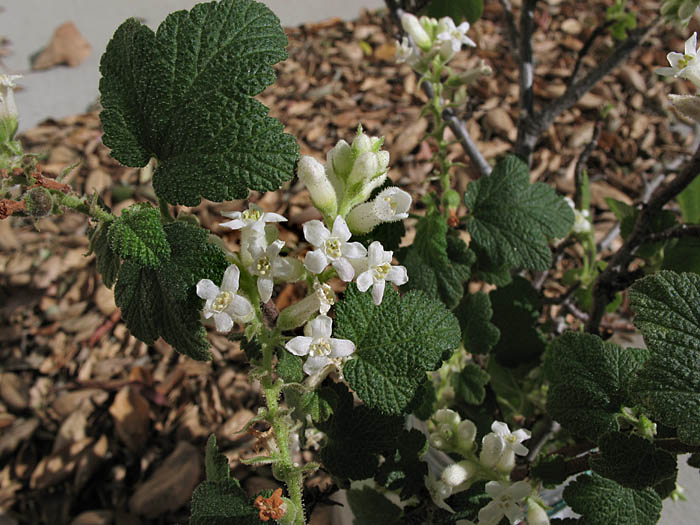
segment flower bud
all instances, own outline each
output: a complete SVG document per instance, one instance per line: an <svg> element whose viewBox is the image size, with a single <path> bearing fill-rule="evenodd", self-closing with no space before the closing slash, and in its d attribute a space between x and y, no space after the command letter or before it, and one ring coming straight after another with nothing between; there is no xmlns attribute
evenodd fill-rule
<svg viewBox="0 0 700 525"><path fill-rule="evenodd" d="M309 191L313 204L325 215L333 217L337 214L337 196L334 188L327 176L323 165L314 158L309 156L303 156L299 163L298 174L299 178Z"/></svg>
<svg viewBox="0 0 700 525"><path fill-rule="evenodd" d="M353 151L351 146L346 141L341 139L327 154L327 170L330 170L341 179L345 180L349 174L353 164Z"/></svg>
<svg viewBox="0 0 700 525"><path fill-rule="evenodd" d="M472 421L468 420L463 420L457 427L457 436L461 444L473 444L476 436L477 430L475 425Z"/></svg>
<svg viewBox="0 0 700 525"><path fill-rule="evenodd" d="M348 185L351 186L366 180L369 181L377 174L379 167L377 156L374 152L368 151L363 153L356 159L351 172L348 178Z"/></svg>
<svg viewBox="0 0 700 525"><path fill-rule="evenodd" d="M390 155L389 151L381 150L376 152L378 163L378 167L379 171L387 171L390 159Z"/></svg>
<svg viewBox="0 0 700 525"><path fill-rule="evenodd" d="M539 505L531 499L528 499L528 503L527 522L528 525L549 525L550 523L549 519L545 510Z"/></svg>
<svg viewBox="0 0 700 525"><path fill-rule="evenodd" d="M353 141L352 148L356 155L358 155L367 152L371 152L373 149L372 141L370 137L361 131L360 130Z"/></svg>
<svg viewBox="0 0 700 525"><path fill-rule="evenodd" d="M488 468L495 468L499 462L505 450L506 446L504 441L501 437L494 433L489 433L482 439L482 448L479 459L481 464Z"/></svg>
<svg viewBox="0 0 700 525"><path fill-rule="evenodd" d="M470 479L476 473L477 467L471 461L466 460L453 464L446 467L442 474L441 479L445 484L453 488L458 486Z"/></svg>
<svg viewBox="0 0 700 525"><path fill-rule="evenodd" d="M461 418L457 412L453 410L449 409L440 409L433 415L433 420L437 423L443 423L453 425L457 425L461 422Z"/></svg>
<svg viewBox="0 0 700 525"><path fill-rule="evenodd" d="M360 235L368 233L381 223L381 222L374 210L374 203L372 202L361 204L352 209L346 218L347 224L353 234Z"/></svg>
<svg viewBox="0 0 700 525"><path fill-rule="evenodd" d="M407 13L401 17L401 23L403 28L410 36L414 41L418 47L425 51L429 51L432 45L432 40L418 19L413 14Z"/></svg>
<svg viewBox="0 0 700 525"><path fill-rule="evenodd" d="M443 450L447 447L447 443L439 433L435 432L435 433L430 434L429 439L431 445L435 448L439 450Z"/></svg>

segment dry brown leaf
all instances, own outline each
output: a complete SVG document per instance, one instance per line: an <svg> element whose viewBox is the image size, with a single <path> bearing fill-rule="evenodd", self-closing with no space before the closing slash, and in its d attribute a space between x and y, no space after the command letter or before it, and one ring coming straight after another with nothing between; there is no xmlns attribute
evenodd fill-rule
<svg viewBox="0 0 700 525"><path fill-rule="evenodd" d="M16 374L8 372L0 374L0 398L11 410L18 411L26 409L29 404L29 395L28 388L23 378Z"/></svg>
<svg viewBox="0 0 700 525"><path fill-rule="evenodd" d="M39 418L32 418L30 419L17 419L9 427L3 428L0 434L0 458L13 452L20 444L27 441L32 435L39 425Z"/></svg>
<svg viewBox="0 0 700 525"><path fill-rule="evenodd" d="M47 47L43 49L33 62L32 69L38 70L51 68L57 65L65 64L71 67L75 67L81 64L91 53L91 46L87 40L81 34L73 22L66 22L58 27L54 32L53 36Z"/></svg>
<svg viewBox="0 0 700 525"><path fill-rule="evenodd" d="M410 124L398 134L391 146L390 153L391 159L400 159L409 153L419 144L427 129L428 123L426 119L422 118Z"/></svg>
<svg viewBox="0 0 700 525"><path fill-rule="evenodd" d="M120 390L115 397L114 401L109 410L115 422L115 428L117 435L124 444L131 450L135 452L141 451L147 440L150 426L150 408L148 402L140 393L137 389L130 385L126 385Z"/></svg>
<svg viewBox="0 0 700 525"><path fill-rule="evenodd" d="M94 441L92 438L86 438L68 445L62 449L43 458L36 467L32 473L30 480L30 487L33 489L44 489L50 487L59 483L70 477L74 472L81 457L87 452Z"/></svg>
<svg viewBox="0 0 700 525"><path fill-rule="evenodd" d="M151 477L135 491L129 501L129 507L132 512L150 518L154 518L166 512L178 509L189 501L193 491L200 479L202 451L185 441L179 441L175 449L155 471Z"/></svg>

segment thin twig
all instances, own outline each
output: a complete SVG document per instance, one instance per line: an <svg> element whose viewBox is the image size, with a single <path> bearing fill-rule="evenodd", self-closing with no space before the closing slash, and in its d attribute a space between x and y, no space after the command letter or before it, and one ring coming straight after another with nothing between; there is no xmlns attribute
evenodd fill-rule
<svg viewBox="0 0 700 525"><path fill-rule="evenodd" d="M594 283L593 294L593 305L590 318L585 330L595 334L599 333L599 327L607 305L613 300L615 293L627 287L635 280L636 276L628 271L629 263L635 258L634 254L636 250L648 237L651 222L668 202L674 198L694 180L700 172L700 146L695 152L682 171L673 180L658 188L652 195L647 205L643 206L635 222L632 232Z"/></svg>
<svg viewBox="0 0 700 525"><path fill-rule="evenodd" d="M575 181L574 202L579 209L581 205L581 189L583 181L583 173L586 168L588 160L593 151L597 145L602 128L601 122L597 122L595 126L592 138L581 153L576 163L574 175Z"/></svg>
<svg viewBox="0 0 700 525"><path fill-rule="evenodd" d="M700 238L700 225L693 225L683 224L655 233L649 233L643 237L642 243L663 241L683 237L696 237Z"/></svg>
<svg viewBox="0 0 700 525"><path fill-rule="evenodd" d="M507 28L508 37L510 40L510 42L514 49L519 52L519 33L515 23L515 18L513 12L512 6L510 0L499 0L504 10Z"/></svg>
<svg viewBox="0 0 700 525"><path fill-rule="evenodd" d="M606 31L613 23L613 21L606 21L597 26L587 39L583 46L579 51L574 67L567 83L567 87L571 86L575 81L580 69L583 60L590 50L594 41Z"/></svg>
<svg viewBox="0 0 700 525"><path fill-rule="evenodd" d="M519 47L520 98L521 106L521 118L528 118L533 114L534 95L533 91L534 77L533 55L532 44L532 36L534 29L534 11L537 0L524 0L520 16Z"/></svg>
<svg viewBox="0 0 700 525"><path fill-rule="evenodd" d="M516 154L530 163L533 150L542 133L547 130L561 113L575 105L580 99L586 93L609 73L627 59L661 21L662 17L658 17L650 24L631 32L626 40L620 43L610 55L580 80L569 86L563 95L554 100L537 113L520 121L519 128L518 142L516 146Z"/></svg>

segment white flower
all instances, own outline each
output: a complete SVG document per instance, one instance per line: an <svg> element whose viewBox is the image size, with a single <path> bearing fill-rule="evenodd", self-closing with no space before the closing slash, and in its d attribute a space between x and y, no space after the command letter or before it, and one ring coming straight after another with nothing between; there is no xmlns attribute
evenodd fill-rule
<svg viewBox="0 0 700 525"><path fill-rule="evenodd" d="M401 18L401 23L404 29L418 46L424 51L428 51L432 45L432 39L416 16L409 13L404 13Z"/></svg>
<svg viewBox="0 0 700 525"><path fill-rule="evenodd" d="M14 90L16 87L15 80L23 77L20 75L12 75L2 74L0 77L0 119L10 118L17 119L18 113L14 98Z"/></svg>
<svg viewBox="0 0 700 525"><path fill-rule="evenodd" d="M422 57L420 52L416 46L412 45L410 41L407 37L403 37L402 41L397 45L396 54L396 59L397 63L406 63L412 67L416 66L420 61Z"/></svg>
<svg viewBox="0 0 700 525"><path fill-rule="evenodd" d="M221 287L216 286L210 279L201 279L196 286L196 292L199 297L206 300L203 311L204 318L210 319L213 315L217 331L228 332L232 329L234 321L245 323L252 319L254 315L253 309L249 300L237 294L239 285L240 269L235 265L229 265L224 274Z"/></svg>
<svg viewBox="0 0 700 525"><path fill-rule="evenodd" d="M238 229L252 231L259 235L264 235L265 223L278 222L287 222L286 218L276 213L264 212L261 207L255 204L251 204L248 210L241 212L238 211L222 213L222 215L233 220L219 224L233 230Z"/></svg>
<svg viewBox="0 0 700 525"><path fill-rule="evenodd" d="M281 240L277 240L265 248L258 244L254 244L251 248L251 254L253 258L253 262L249 268L250 273L257 276L257 286L261 301L266 302L270 300L272 294L275 278L286 280L293 280L294 267L292 263L288 260L279 256L281 250L285 243Z"/></svg>
<svg viewBox="0 0 700 525"><path fill-rule="evenodd" d="M384 250L382 245L379 241L375 241L370 244L368 251L368 258L366 262L367 266L366 270L359 274L357 278L357 287L362 292L367 291L372 286L372 295L374 304L377 305L381 304L383 298L385 287L385 282L389 281L398 286L405 284L408 280L407 271L404 266L392 266L391 261L393 256L393 252Z"/></svg>
<svg viewBox="0 0 700 525"><path fill-rule="evenodd" d="M524 481L519 481L511 485L509 482L491 481L486 484L485 490L492 499L489 503L480 510L478 515L479 521L479 525L497 525L505 515L512 525L522 516L522 514L519 502L531 493L531 489L530 484Z"/></svg>
<svg viewBox="0 0 700 525"><path fill-rule="evenodd" d="M373 201L361 204L352 209L347 218L348 225L352 232L360 234L367 233L383 222L395 222L407 218L412 199L408 193L396 187L389 187L379 193Z"/></svg>
<svg viewBox="0 0 700 525"><path fill-rule="evenodd" d="M590 214L588 210L580 210L576 209L575 205L572 199L566 196L565 199L574 212L575 218L573 226L571 231L577 234L587 233L591 231L592 227L589 217Z"/></svg>
<svg viewBox="0 0 700 525"><path fill-rule="evenodd" d="M344 219L339 215L334 222L332 232L327 229L320 220L312 220L305 223L303 229L306 240L312 244L316 249L306 254L304 265L311 273L318 274L322 272L330 262L342 280L347 282L351 281L354 275L354 269L349 259L364 257L367 252L360 242L348 243L351 233Z"/></svg>
<svg viewBox="0 0 700 525"><path fill-rule="evenodd" d="M430 473L424 477L424 481L425 485L428 490L432 500L437 506L454 514L454 510L444 501L452 495L452 488L441 480L436 478Z"/></svg>
<svg viewBox="0 0 700 525"><path fill-rule="evenodd" d="M476 46L475 42L465 35L470 26L468 22L464 22L456 27L454 21L449 17L442 17L437 25L437 33L436 42L440 44L440 56L446 62L450 60L456 52L460 51L462 45Z"/></svg>
<svg viewBox="0 0 700 525"><path fill-rule="evenodd" d="M491 427L492 431L503 439L506 445L506 449L511 450L517 455L522 456L528 455L528 449L521 443L530 439L531 435L530 431L523 429L516 430L515 432L511 433L507 424L503 422L494 421Z"/></svg>
<svg viewBox="0 0 700 525"><path fill-rule="evenodd" d="M314 289L312 293L300 301L289 306L280 312L277 322L277 326L281 331L291 330L300 326L307 322L313 315L320 313L326 315L335 301L335 294L330 285L316 281L314 284Z"/></svg>
<svg viewBox="0 0 700 525"><path fill-rule="evenodd" d="M667 54L667 59L671 67L667 67L657 68L655 72L660 75L686 79L691 81L700 90L700 58L697 52L697 33L694 33L685 43L685 53L671 52Z"/></svg>
<svg viewBox="0 0 700 525"><path fill-rule="evenodd" d="M332 320L324 315L320 315L310 323L311 329L311 336L297 336L290 340L285 346L288 351L297 356L309 355L303 367L304 372L309 375L313 375L323 370L327 365L332 364L334 359L346 357L352 354L355 350L355 344L350 340L331 338L332 328Z"/></svg>
<svg viewBox="0 0 700 525"><path fill-rule="evenodd" d="M314 293L319 301L319 310L321 314L325 315L335 303L335 293L331 286L326 283L322 284L317 281L314 284Z"/></svg>

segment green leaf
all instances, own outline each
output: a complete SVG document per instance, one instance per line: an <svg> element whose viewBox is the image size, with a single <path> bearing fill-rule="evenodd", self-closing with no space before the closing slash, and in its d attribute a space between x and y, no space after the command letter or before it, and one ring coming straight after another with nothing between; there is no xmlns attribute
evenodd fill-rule
<svg viewBox="0 0 700 525"><path fill-rule="evenodd" d="M445 305L451 309L457 306L464 292L464 282L470 278L470 268L476 258L459 237L448 233L448 226L445 218L438 214L432 214L421 218L416 226L416 236L412 245L398 254L398 258L407 269L409 280L403 287L408 290L421 290L427 293L430 297L442 300Z"/></svg>
<svg viewBox="0 0 700 525"><path fill-rule="evenodd" d="M97 268L102 278L104 284L110 289L116 281L117 275L121 266L121 260L118 254L114 252L110 244L108 235L109 223L105 222L99 222L89 233L90 242L88 255L95 252L97 263Z"/></svg>
<svg viewBox="0 0 700 525"><path fill-rule="evenodd" d="M526 371L521 367L517 369L508 368L501 365L495 360L491 359L488 364L487 371L490 376L490 385L496 396L496 400L506 420L511 420L517 417L529 416L532 410L526 393L521 386L522 378L529 370L528 366ZM491 428L489 423L486 427Z"/></svg>
<svg viewBox="0 0 700 525"><path fill-rule="evenodd" d="M353 396L344 384L334 383L329 387L338 395L332 418L317 425L327 436L327 444L321 451L321 458L325 468L334 476L342 479L357 480L369 478L376 474L380 454L386 454L394 451L397 444L397 438L403 427L403 417L384 415L363 405L354 406Z"/></svg>
<svg viewBox="0 0 700 525"><path fill-rule="evenodd" d="M611 432L601 436L598 442L601 456L591 459L591 466L593 470L605 477L613 480L626 487L637 489L652 487L671 477L675 478L677 467L676 457L668 452L657 448L649 440L637 435L618 432Z"/></svg>
<svg viewBox="0 0 700 525"><path fill-rule="evenodd" d="M493 312L489 296L481 291L474 294L466 294L454 312L460 323L463 343L468 352L475 354L487 354L500 338L500 331L496 325L490 322Z"/></svg>
<svg viewBox="0 0 700 525"><path fill-rule="evenodd" d="M662 269L671 270L679 273L684 272L693 272L700 275L700 239L691 237L683 237L670 244L664 251L664 257L662 265Z"/></svg>
<svg viewBox="0 0 700 525"><path fill-rule="evenodd" d="M277 189L285 181L291 179L298 156L298 147L293 137L283 133L283 124L267 116L268 109L252 98L275 80L273 65L286 57L287 39L276 16L264 4L249 0L224 0L196 5L191 11L177 11L167 17L155 33L132 17L120 26L109 43L100 63L103 141L112 151L112 156L123 164L135 167L144 166L152 156L159 160L153 180L156 195L173 204L197 205L202 197L217 201L245 198L249 189L264 191Z"/></svg>
<svg viewBox="0 0 700 525"><path fill-rule="evenodd" d="M620 233L623 238L627 238L632 232L640 210L624 203L611 198L606 198L606 202L609 206L620 222ZM649 232L654 233L661 232L678 224L676 215L672 212L665 209L653 216L649 225ZM644 258L650 258L654 256L664 249L671 241L658 241L650 243L644 243L636 250L635 255Z"/></svg>
<svg viewBox="0 0 700 525"><path fill-rule="evenodd" d="M484 401L486 394L485 386L489 383L490 377L488 373L484 371L481 367L473 363L468 363L460 373L459 375L455 376L455 383L454 387L456 395L462 400L468 404L479 405Z"/></svg>
<svg viewBox="0 0 700 525"><path fill-rule="evenodd" d="M458 321L441 302L430 298L421 292L413 291L400 298L398 293L391 287L387 287L381 305L375 307L370 294L358 292L356 285L349 285L344 300L336 305L336 322L335 337L352 340L356 346L355 356L344 365L343 372L348 384L367 405L387 414L398 414L403 413L425 379L425 372L436 370L460 343L460 334Z"/></svg>
<svg viewBox="0 0 700 525"><path fill-rule="evenodd" d="M548 349L545 360L545 373L551 384L547 397L547 410L552 417L560 422L562 426L574 434L595 442L602 434L618 430L619 426L615 416L624 404L629 404L629 385L636 372L649 355L649 351L629 348L624 349L612 343L604 342L597 336L572 332L567 332L552 342Z"/></svg>
<svg viewBox="0 0 700 525"><path fill-rule="evenodd" d="M700 223L700 177L696 177L677 197L684 223L691 223L696 224Z"/></svg>
<svg viewBox="0 0 700 525"><path fill-rule="evenodd" d="M512 367L524 363L536 361L545 348L545 340L544 336L537 327L541 303L538 293L527 279L516 276L509 285L493 291L489 296L493 310L492 323L500 330L500 338L491 351L501 364Z"/></svg>
<svg viewBox="0 0 700 525"><path fill-rule="evenodd" d="M299 420L306 421L306 416L309 415L313 422L317 423L325 421L333 414L333 406L337 405L338 400L338 396L336 392L330 388L325 387L312 391L302 392L294 387L284 389L285 396L285 400L290 407L294 410L294 417Z"/></svg>
<svg viewBox="0 0 700 525"><path fill-rule="evenodd" d="M583 516L579 521L582 525L654 525L659 520L662 507L661 498L651 489L637 490L623 487L614 481L595 474L589 475L581 475L564 489L564 499L575 512Z"/></svg>
<svg viewBox="0 0 700 525"><path fill-rule="evenodd" d="M147 344L153 344L160 336L178 351L198 360L207 360L211 358L205 330L200 321L201 299L196 295L195 286L198 281L205 278L220 282L227 264L225 254L216 246L208 242L208 234L206 230L185 222L174 222L163 226L171 253L170 259L157 269L144 268L134 260L127 260L122 264L115 289L115 302L120 309L127 326L133 335Z"/></svg>
<svg viewBox="0 0 700 525"><path fill-rule="evenodd" d="M347 492L348 502L353 512L354 517L353 521L353 525L374 525L378 523L387 525L391 525L398 522L401 517L402 512L400 508L392 503L383 495L369 487L366 486L361 489L352 489Z"/></svg>
<svg viewBox="0 0 700 525"><path fill-rule="evenodd" d="M427 452L428 444L424 434L416 429L402 431L397 440L397 449L394 454L388 454L375 477L378 483L393 491L400 491L400 500L405 500L418 495L425 490L425 483L424 479L428 472L428 464L420 459Z"/></svg>
<svg viewBox="0 0 700 525"><path fill-rule="evenodd" d="M469 184L464 199L468 211L467 228L475 244L486 253L496 266L508 265L512 267L546 271L551 265L551 254L548 244L548 238L565 237L569 232L574 220L574 214L570 206L550 187L542 183L530 184L528 166L515 156L508 156L498 163L489 177L483 177Z"/></svg>
<svg viewBox="0 0 700 525"><path fill-rule="evenodd" d="M216 442L216 437L212 434L207 443L205 460L207 480L198 485L192 495L190 525L224 525L235 522L244 525L260 524L256 510L237 480L231 477L227 458L219 452Z"/></svg>
<svg viewBox="0 0 700 525"><path fill-rule="evenodd" d="M124 210L120 216L112 222L109 228L109 238L112 249L123 258L133 260L142 266L152 268L157 268L170 257L170 247L161 223L159 211L146 203L137 203Z"/></svg>
<svg viewBox="0 0 700 525"><path fill-rule="evenodd" d="M276 367L276 372L285 383L299 383L304 380L303 361L299 356L294 355L283 349L278 352L279 357Z"/></svg>
<svg viewBox="0 0 700 525"><path fill-rule="evenodd" d="M420 420L427 421L433 415L437 401L437 397L435 387L431 377L426 376L426 378L419 387L413 399L407 408L407 411L412 414Z"/></svg>
<svg viewBox="0 0 700 525"><path fill-rule="evenodd" d="M651 351L651 357L640 371L633 387L635 400L649 411L651 418L655 421L677 429L679 438L685 443L695 445L700 443L700 276L692 273L677 274L669 271L663 271L636 282L630 290L631 309L636 313L634 323L642 332L646 345Z"/></svg>
<svg viewBox="0 0 700 525"><path fill-rule="evenodd" d="M451 17L457 25L464 17L470 23L474 23L481 17L483 10L483 0L432 0L429 4L427 11L428 15L434 18L440 18L446 16Z"/></svg>
<svg viewBox="0 0 700 525"><path fill-rule="evenodd" d="M530 473L532 477L542 480L543 484L550 487L556 486L562 484L568 477L565 458L558 454L551 456L541 456L537 463L533 466Z"/></svg>
<svg viewBox="0 0 700 525"><path fill-rule="evenodd" d="M366 248L374 241L379 241L386 251L394 251L398 250L402 239L406 232L403 221L395 221L397 222L381 223L370 232L361 236L353 236L353 241L361 242Z"/></svg>

